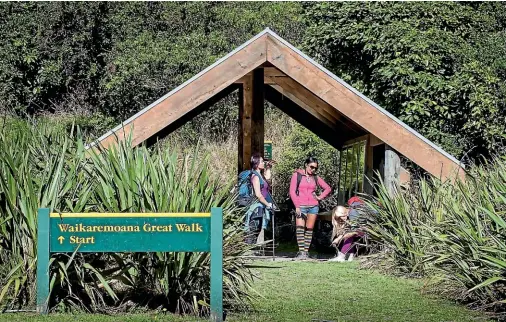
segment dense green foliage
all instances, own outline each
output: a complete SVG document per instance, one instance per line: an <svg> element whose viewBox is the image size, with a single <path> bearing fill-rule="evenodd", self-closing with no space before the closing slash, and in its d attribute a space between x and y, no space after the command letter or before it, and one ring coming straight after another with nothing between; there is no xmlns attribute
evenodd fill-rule
<svg viewBox="0 0 506 322"><path fill-rule="evenodd" d="M123 3L103 2L81 3L48 3L4 3L0 4L0 86L0 108L21 115L53 111L76 113L99 113L123 120L187 80L268 26L275 30L292 42L300 43L302 25L298 3L259 3L177 2ZM229 108L216 108L201 119L209 120L202 126L202 122L195 128L208 132L225 132L235 125L236 105L229 99L223 104Z"/></svg>
<svg viewBox="0 0 506 322"><path fill-rule="evenodd" d="M506 113L505 101L506 95L506 16L504 3L310 3L193 3L122 3L94 2L90 3L4 3L0 5L0 98L2 110L20 115L59 112L104 115L123 120L177 86L266 27L270 27L295 45L303 44L304 50L338 75L394 114L459 158L468 151L471 156L488 155L502 146ZM190 134L197 137L200 133L225 134L234 128L237 114L234 100L231 96L194 122Z"/></svg>
<svg viewBox="0 0 506 322"><path fill-rule="evenodd" d="M34 304L35 271L37 258L37 209L45 206L58 212L208 212L214 206L224 207L224 294L227 305L238 305L248 300L248 287L252 277L240 256L246 251L240 215L236 209L233 196L222 182L210 178L207 161L191 157L195 152L182 157L166 149L149 151L145 148L133 149L127 143L103 153L86 155L83 142L79 134L68 135L47 125L28 126L24 123L17 123L3 129L0 133L0 281L1 285L0 304L8 307ZM80 308L102 312L111 306L126 310L134 306L163 307L172 311L200 313L206 311L209 300L209 253L180 253L57 254L51 258L51 305L57 310Z"/></svg>
<svg viewBox="0 0 506 322"><path fill-rule="evenodd" d="M415 2L361 3L357 2L329 3L308 4L305 11L308 28L305 39L305 49L325 66L380 105L456 156L460 156L471 150L471 155L488 154L502 146L500 140L504 138L506 115L506 4L499 2L494 3L446 2Z"/></svg>
<svg viewBox="0 0 506 322"><path fill-rule="evenodd" d="M66 113L49 126L32 128L21 122L0 128L0 301L7 305L32 303L36 254L35 210L42 205L63 211L136 211L205 210L219 202L227 208L229 234L226 240L226 295L229 304L244 298L240 285L250 278L238 256L243 250L235 248L240 234L234 234L233 206L218 185L235 176L237 142L227 137L236 134L237 104L230 96L189 124L171 141L153 151L122 149L88 159L84 157L82 136L65 135L72 131L67 120L74 118L84 131L83 137L99 134L171 90L268 26L383 107L455 156L490 156L503 149L506 119L506 8L504 3L435 2L401 3L321 3L268 2L264 3L170 2L115 3L111 2L31 2L23 3L0 3L0 112L25 117ZM486 305L505 298L505 161L497 160L491 165L471 170L472 179L453 188L435 181L425 181L393 199L379 188L380 214L372 228L377 242L384 246L387 256L403 271L423 276L433 274L464 287L471 297ZM201 254L128 254L124 256L89 255L57 256L52 267L52 304L60 303L62 309L78 306L94 311L121 303L147 304L141 300L151 298L172 310L189 311L202 310L200 300L207 302L208 256ZM274 141L275 157L279 162L275 170L275 193L280 202L286 197L289 177L310 153L321 159L321 175L335 187L339 178L335 168L338 158L337 152L301 126L268 109L266 119L275 118L265 136ZM184 164L200 157L192 148L201 136L212 159L185 173ZM188 153L184 161L164 149L175 142ZM135 297L148 294L144 284L146 276L155 297ZM188 197L198 185L200 203Z"/></svg>
<svg viewBox="0 0 506 322"><path fill-rule="evenodd" d="M389 195L384 186L378 185L378 200L370 204L378 213L372 217L371 234L376 241L384 247L385 253L398 270L411 274L434 277L438 280L447 281L464 289L464 293L459 295L485 305L504 304L506 299L506 161L498 158L485 166L473 168L465 182L459 181L454 185L433 180L421 180L418 185L394 196Z"/></svg>

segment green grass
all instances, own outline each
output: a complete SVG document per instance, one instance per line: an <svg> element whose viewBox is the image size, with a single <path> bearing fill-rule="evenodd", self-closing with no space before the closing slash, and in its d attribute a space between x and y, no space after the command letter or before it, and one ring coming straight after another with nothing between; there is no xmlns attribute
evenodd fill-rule
<svg viewBox="0 0 506 322"><path fill-rule="evenodd" d="M261 267L253 269L263 278L255 282L255 289L264 296L256 301L256 312L235 313L228 316L227 321L336 321L487 321L487 319L479 314L445 300L421 294L422 281L389 277L370 270L359 270L354 262L342 264L326 262L266 262L255 263ZM62 322L67 321L100 322L125 321L137 322L152 321L197 321L197 319L152 313L129 315L52 315L43 317L30 314L0 314L0 322Z"/></svg>
<svg viewBox="0 0 506 322"><path fill-rule="evenodd" d="M266 297L258 301L256 314L233 316L233 320L264 321L317 321L323 320L338 321L483 321L487 320L476 313L447 301L421 294L422 281L389 277L370 270L358 270L356 263L308 262L265 262L266 268L257 270L263 278L255 283L255 288Z"/></svg>

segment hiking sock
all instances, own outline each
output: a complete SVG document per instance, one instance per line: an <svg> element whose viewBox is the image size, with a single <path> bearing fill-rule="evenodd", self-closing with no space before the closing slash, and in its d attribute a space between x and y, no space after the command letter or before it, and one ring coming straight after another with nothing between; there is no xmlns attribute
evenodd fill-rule
<svg viewBox="0 0 506 322"><path fill-rule="evenodd" d="M305 231L304 240L305 244L304 249L305 252L308 252L311 244L313 232L313 229L308 229Z"/></svg>
<svg viewBox="0 0 506 322"><path fill-rule="evenodd" d="M296 226L296 234L298 247L300 252L304 251L305 247L305 240L304 231L305 227L303 226Z"/></svg>

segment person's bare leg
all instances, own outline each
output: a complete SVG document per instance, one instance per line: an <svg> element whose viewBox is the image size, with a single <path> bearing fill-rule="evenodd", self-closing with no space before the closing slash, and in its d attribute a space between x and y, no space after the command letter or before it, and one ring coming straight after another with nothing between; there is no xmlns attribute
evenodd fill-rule
<svg viewBox="0 0 506 322"><path fill-rule="evenodd" d="M305 243L304 248L305 253L308 254L312 239L313 234L313 230L317 216L316 214L308 214L306 224L306 230L304 236Z"/></svg>

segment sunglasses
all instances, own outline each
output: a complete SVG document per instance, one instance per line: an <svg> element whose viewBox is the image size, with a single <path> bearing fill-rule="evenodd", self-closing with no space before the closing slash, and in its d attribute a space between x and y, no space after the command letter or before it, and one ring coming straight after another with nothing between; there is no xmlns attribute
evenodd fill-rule
<svg viewBox="0 0 506 322"><path fill-rule="evenodd" d="M310 166L309 167L310 169L315 171L318 170L318 167Z"/></svg>

